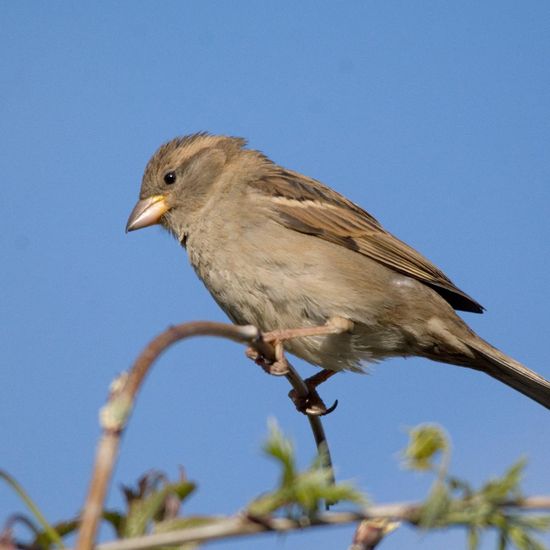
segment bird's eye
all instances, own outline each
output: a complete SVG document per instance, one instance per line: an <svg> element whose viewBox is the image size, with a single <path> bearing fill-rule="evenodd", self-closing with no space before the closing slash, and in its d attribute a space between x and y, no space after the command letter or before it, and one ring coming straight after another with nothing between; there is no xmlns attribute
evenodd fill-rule
<svg viewBox="0 0 550 550"><path fill-rule="evenodd" d="M164 176L164 182L168 185L175 183L176 179L176 173L173 171L169 171L171 172L167 172Z"/></svg>

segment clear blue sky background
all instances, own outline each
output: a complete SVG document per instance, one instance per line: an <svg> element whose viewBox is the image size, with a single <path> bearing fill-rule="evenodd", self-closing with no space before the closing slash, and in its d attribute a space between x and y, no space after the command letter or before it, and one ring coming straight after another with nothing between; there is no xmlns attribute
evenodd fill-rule
<svg viewBox="0 0 550 550"><path fill-rule="evenodd" d="M197 319L226 319L190 269L184 251L158 227L125 236L124 225L137 196L144 164L160 143L177 135L203 130L243 136L279 163L325 181L376 215L389 230L419 249L488 309L484 316L464 315L473 328L488 340L550 378L548 342L550 202L550 4L546 2L252 2L17 2L3 2L0 11L1 254L1 466L17 477L54 522L77 512L87 487L98 430L97 414L113 376L127 368L148 339L172 323ZM372 369L371 375L342 374L321 390L327 402L339 397L340 407L325 422L339 478L355 480L377 503L424 498L430 479L401 470L398 452L406 443L406 427L427 421L443 424L454 443L453 472L477 483L501 472L523 454L530 459L525 484L528 493L550 493L550 412L482 374L416 359L394 359ZM148 380L124 440L109 505L121 504L117 484L133 482L144 471L157 467L175 478L180 464L201 487L185 509L190 513L233 513L274 484L276 469L260 453L268 416L274 416L295 441L304 466L314 455L306 420L288 402L286 381L270 378L243 357L243 348L225 342L197 340L177 346L163 357ZM297 535L221 543L222 548L345 548L351 540L351 527ZM383 548L464 548L464 532L424 536L404 527L386 541ZM0 519L24 507L5 486L0 486ZM483 547L492 549L495 539L488 536ZM315 370L296 362L306 376Z"/></svg>

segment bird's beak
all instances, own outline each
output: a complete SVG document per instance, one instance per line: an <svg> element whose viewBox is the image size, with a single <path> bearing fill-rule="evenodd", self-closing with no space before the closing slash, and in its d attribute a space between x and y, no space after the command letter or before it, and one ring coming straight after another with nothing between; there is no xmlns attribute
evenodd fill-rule
<svg viewBox="0 0 550 550"><path fill-rule="evenodd" d="M145 199L139 200L133 209L129 217L126 227L126 232L133 231L145 227L159 223L160 218L168 211L169 207L165 195L156 195Z"/></svg>

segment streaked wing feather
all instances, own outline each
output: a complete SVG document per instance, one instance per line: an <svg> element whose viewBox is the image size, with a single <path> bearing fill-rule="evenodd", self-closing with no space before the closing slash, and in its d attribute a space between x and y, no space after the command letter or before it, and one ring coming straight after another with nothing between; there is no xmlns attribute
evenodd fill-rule
<svg viewBox="0 0 550 550"><path fill-rule="evenodd" d="M275 220L296 231L313 235L355 251L405 275L412 277L428 285L436 291L456 309L480 313L484 310L482 306L464 292L457 288L445 274L415 250L386 231L375 218L349 200L315 180L291 171L274 166L273 172L259 179L251 184L253 188L270 197L277 207L269 210L275 212Z"/></svg>

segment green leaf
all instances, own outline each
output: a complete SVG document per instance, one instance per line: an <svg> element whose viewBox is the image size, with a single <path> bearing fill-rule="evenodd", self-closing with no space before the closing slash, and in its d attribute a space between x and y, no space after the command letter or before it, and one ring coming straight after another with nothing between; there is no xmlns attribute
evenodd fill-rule
<svg viewBox="0 0 550 550"><path fill-rule="evenodd" d="M44 536L48 538L50 542L55 543L62 548L65 548L63 543L59 534L50 524L37 506L17 480L5 471L0 469L0 479L5 481L18 495L20 499L24 502L36 520L41 526L44 532Z"/></svg>
<svg viewBox="0 0 550 550"><path fill-rule="evenodd" d="M480 493L489 502L498 504L508 500L521 498L520 483L522 479L524 470L526 466L526 460L522 458L507 470L502 477L489 481L481 488Z"/></svg>
<svg viewBox="0 0 550 550"><path fill-rule="evenodd" d="M404 452L405 465L409 468L414 470L423 471L434 469L433 461L436 454L441 453L447 454L449 450L449 444L448 439L443 430L439 426L428 424L424 424L411 429L409 433L410 440L408 445Z"/></svg>
<svg viewBox="0 0 550 550"><path fill-rule="evenodd" d="M264 452L279 462L282 467L282 480L281 485L288 486L292 484L296 475L296 469L294 451L293 446L289 439L284 437L276 421L272 418L269 422L269 435L264 447Z"/></svg>
<svg viewBox="0 0 550 550"><path fill-rule="evenodd" d="M285 510L289 515L314 517L326 502L344 501L361 504L366 503L366 498L349 483L334 484L331 469L322 466L326 461L326 457L322 456L317 458L311 467L300 473L296 467L293 447L289 440L284 436L273 420L270 424L270 434L264 448L267 454L277 460L282 470L282 474L279 485L276 489L257 498L249 504L248 511L251 515L262 516L270 515L278 511Z"/></svg>
<svg viewBox="0 0 550 550"><path fill-rule="evenodd" d="M250 514L254 516L267 516L286 506L290 505L292 498L287 489L279 489L256 498L248 505L247 509Z"/></svg>
<svg viewBox="0 0 550 550"><path fill-rule="evenodd" d="M132 537L142 535L146 533L149 525L153 522L160 510L164 507L167 498L170 494L177 496L180 501L188 495L195 489L195 485L187 481L182 481L165 485L161 488L141 498L136 498L131 501L128 514L123 531L123 537Z"/></svg>
<svg viewBox="0 0 550 550"><path fill-rule="evenodd" d="M57 523L53 527L60 537L64 537L77 531L80 525L79 519L70 520ZM34 540L33 546L37 548L48 548L52 547L52 542L49 535L45 531L41 531L43 532L38 533Z"/></svg>
<svg viewBox="0 0 550 550"><path fill-rule="evenodd" d="M118 537L122 537L126 518L123 514L117 511L113 510L104 510L102 516L104 521L111 525Z"/></svg>
<svg viewBox="0 0 550 550"><path fill-rule="evenodd" d="M520 524L527 529L539 531L550 531L550 516L546 515L540 515L523 515L516 517L515 521Z"/></svg>
<svg viewBox="0 0 550 550"><path fill-rule="evenodd" d="M529 538L524 530L514 526L511 526L507 531L507 536L514 544L519 550L529 550L533 548L530 543Z"/></svg>

